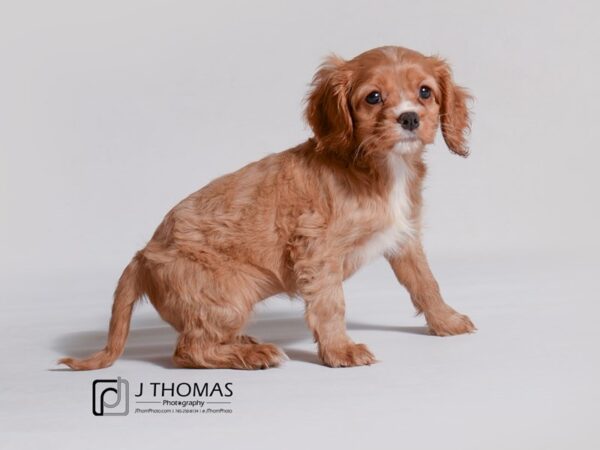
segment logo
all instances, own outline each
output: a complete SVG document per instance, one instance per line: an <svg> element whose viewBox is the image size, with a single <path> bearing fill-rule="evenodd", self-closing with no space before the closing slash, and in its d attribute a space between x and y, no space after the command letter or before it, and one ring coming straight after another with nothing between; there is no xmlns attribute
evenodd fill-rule
<svg viewBox="0 0 600 450"><path fill-rule="evenodd" d="M135 414L229 414L233 412L231 408L233 393L233 382L193 382L133 381L130 395L130 381L121 377L113 379L97 379L92 382L92 413L96 416L126 416L130 413Z"/></svg>
<svg viewBox="0 0 600 450"><path fill-rule="evenodd" d="M126 416L129 412L129 384L127 380L118 376L116 379L105 379L95 380L92 387L93 395L92 411L95 416Z"/></svg>

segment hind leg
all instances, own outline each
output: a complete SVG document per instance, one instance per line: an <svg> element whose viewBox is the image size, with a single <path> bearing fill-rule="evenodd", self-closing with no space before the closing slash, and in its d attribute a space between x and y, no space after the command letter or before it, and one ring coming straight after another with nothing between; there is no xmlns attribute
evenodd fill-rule
<svg viewBox="0 0 600 450"><path fill-rule="evenodd" d="M241 343L238 339L227 343L220 343L203 339L202 332L192 331L180 335L173 359L177 366L187 368L212 368L251 369L263 369L278 366L286 359L285 355L279 348L272 344Z"/></svg>
<svg viewBox="0 0 600 450"><path fill-rule="evenodd" d="M222 307L210 304L203 307L203 319L199 317L196 323L201 326L183 331L178 340L173 360L177 366L188 368L221 368L244 369L262 369L277 366L285 359L284 353L273 344L260 344L253 338L239 334L250 312L228 307Z"/></svg>
<svg viewBox="0 0 600 450"><path fill-rule="evenodd" d="M176 270L170 269L168 282L169 290L166 300L160 304L160 314L170 322L180 333L173 359L177 366L191 368L219 368L258 369L276 366L285 359L284 353L272 344L260 344L252 338L241 335L241 331L246 323L255 304L273 293L274 288L271 282L259 273L253 273L250 268L243 266L229 267L216 261L212 266L216 268L211 270L192 261L178 260Z"/></svg>

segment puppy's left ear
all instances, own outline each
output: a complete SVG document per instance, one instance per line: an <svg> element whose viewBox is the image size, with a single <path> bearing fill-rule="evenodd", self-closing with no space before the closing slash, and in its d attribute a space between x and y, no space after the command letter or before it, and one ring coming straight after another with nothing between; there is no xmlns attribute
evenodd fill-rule
<svg viewBox="0 0 600 450"><path fill-rule="evenodd" d="M305 116L314 133L318 151L329 151L344 152L352 142L353 136L353 123L348 99L351 79L351 72L346 69L346 62L333 54L322 64L313 79L311 87L306 99L306 105Z"/></svg>
<svg viewBox="0 0 600 450"><path fill-rule="evenodd" d="M463 88L454 83L450 66L442 59L433 56L435 66L435 70L437 81L441 91L440 108L440 121L442 134L449 149L453 152L461 156L466 157L469 153L469 149L467 145L466 135L470 132L470 120L467 102L472 100L472 96Z"/></svg>

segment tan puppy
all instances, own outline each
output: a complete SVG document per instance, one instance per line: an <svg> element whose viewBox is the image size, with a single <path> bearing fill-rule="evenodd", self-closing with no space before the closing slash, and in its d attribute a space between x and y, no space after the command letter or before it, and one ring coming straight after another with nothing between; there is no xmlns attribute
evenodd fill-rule
<svg viewBox="0 0 600 450"><path fill-rule="evenodd" d="M280 292L301 296L306 304L306 320L317 342L320 359L331 367L366 365L376 361L365 345L354 343L346 333L342 281L371 259L384 254L399 280L408 290L417 312L423 313L432 334L443 336L471 332L475 329L469 318L456 312L442 300L438 285L430 270L420 242L421 188L426 169L422 157L425 145L433 142L439 124L449 149L462 156L468 155L465 138L469 125L466 91L453 83L449 66L442 60L399 47L381 47L366 52L349 61L330 56L316 74L307 100L306 117L314 132L314 137L294 148L270 156L216 180L182 201L168 213L145 248L138 252L121 276L115 294L106 348L84 360L66 358L59 361L77 370L109 367L123 352L135 300L146 295L162 317L180 333L174 356L175 363L180 367L256 369L277 366L285 356L277 347L241 334L255 303Z"/></svg>

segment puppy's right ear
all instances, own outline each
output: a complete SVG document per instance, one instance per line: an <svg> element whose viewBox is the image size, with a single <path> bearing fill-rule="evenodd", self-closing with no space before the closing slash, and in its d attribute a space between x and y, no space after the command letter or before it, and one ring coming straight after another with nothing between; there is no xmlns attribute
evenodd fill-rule
<svg viewBox="0 0 600 450"><path fill-rule="evenodd" d="M352 143L353 135L353 122L349 105L349 96L351 77L350 71L345 69L346 61L334 55L326 59L314 76L311 87L306 100L305 116L314 133L318 152L326 149L340 152L345 150Z"/></svg>

